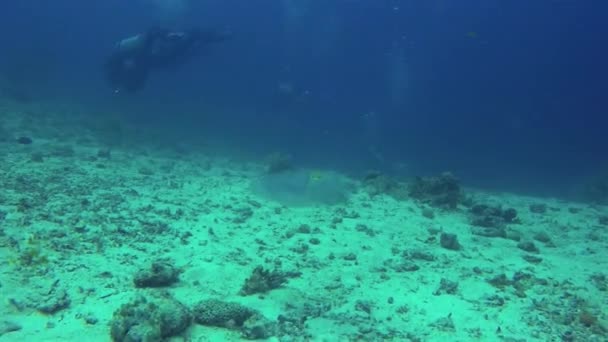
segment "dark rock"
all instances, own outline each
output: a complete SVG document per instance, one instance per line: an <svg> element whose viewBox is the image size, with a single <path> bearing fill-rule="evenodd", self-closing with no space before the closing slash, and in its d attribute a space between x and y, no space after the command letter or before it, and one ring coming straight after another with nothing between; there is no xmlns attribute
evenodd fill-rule
<svg viewBox="0 0 608 342"><path fill-rule="evenodd" d="M345 259L343 260L351 261L355 261L357 260L357 256L356 254L351 252L351 253L346 254L343 258Z"/></svg>
<svg viewBox="0 0 608 342"><path fill-rule="evenodd" d="M161 342L163 339L160 330L159 326L150 322L144 322L146 323L136 324L131 326L124 336L120 339L113 338L113 341L128 342L134 342L138 341L147 342Z"/></svg>
<svg viewBox="0 0 608 342"><path fill-rule="evenodd" d="M561 336L561 341L564 342L572 342L576 341L576 335L570 330L566 330Z"/></svg>
<svg viewBox="0 0 608 342"><path fill-rule="evenodd" d="M22 136L18 138L17 139L16 141L18 144L29 145L33 143L33 141L30 137L24 136Z"/></svg>
<svg viewBox="0 0 608 342"><path fill-rule="evenodd" d="M599 273L595 273L589 277L591 281L592 284L600 291L604 292L608 292L608 278L605 274Z"/></svg>
<svg viewBox="0 0 608 342"><path fill-rule="evenodd" d="M236 303L219 301L221 300L204 300L198 304L193 308L194 319L196 323L206 326L220 327L238 331L246 339L254 340L261 339L266 339L276 335L278 331L278 327L277 323L269 320L257 311Z"/></svg>
<svg viewBox="0 0 608 342"><path fill-rule="evenodd" d="M413 272L417 271L421 268L420 267L414 263L408 260L402 260L396 261L392 259L390 259L384 262L385 266L390 268L394 271L399 273L406 272Z"/></svg>
<svg viewBox="0 0 608 342"><path fill-rule="evenodd" d="M22 329L22 326L19 324L11 321L5 320L1 320L0 323L0 337L5 334L12 332L18 331Z"/></svg>
<svg viewBox="0 0 608 342"><path fill-rule="evenodd" d="M254 314L249 317L243 324L240 330L243 337L247 339L254 340L267 339L277 334L277 324L260 314Z"/></svg>
<svg viewBox="0 0 608 342"><path fill-rule="evenodd" d="M83 317L85 322L86 323L90 325L94 325L98 323L99 319L91 314L89 314Z"/></svg>
<svg viewBox="0 0 608 342"><path fill-rule="evenodd" d="M502 216L505 222L508 223L514 223L517 217L517 212L515 209L511 208L510 208L503 211Z"/></svg>
<svg viewBox="0 0 608 342"><path fill-rule="evenodd" d="M258 266L253 271L249 278L246 279L245 283L238 294L245 296L257 293L264 293L274 289L278 288L288 281L289 278L301 276L301 273L297 272L283 272L276 270L269 271L264 269L262 266Z"/></svg>
<svg viewBox="0 0 608 342"><path fill-rule="evenodd" d="M423 208L422 211L422 215L427 218L430 219L434 219L435 215L432 209L428 208Z"/></svg>
<svg viewBox="0 0 608 342"><path fill-rule="evenodd" d="M175 267L169 259L160 259L153 262L150 268L138 271L134 278L134 285L139 288L150 287L162 287L171 285L179 280L179 275L182 271Z"/></svg>
<svg viewBox="0 0 608 342"><path fill-rule="evenodd" d="M505 300L504 298L497 295L492 295L485 298L485 304L491 307L500 307L504 306L505 302Z"/></svg>
<svg viewBox="0 0 608 342"><path fill-rule="evenodd" d="M409 196L406 186L402 183L392 178L377 171L372 171L363 177L363 186L368 194L373 197L381 194L385 194L392 197L397 200L406 200Z"/></svg>
<svg viewBox="0 0 608 342"><path fill-rule="evenodd" d="M362 224L357 224L357 226L355 228L356 231L365 233L367 235L371 237L374 237L376 234L376 232L371 228L366 225Z"/></svg>
<svg viewBox="0 0 608 342"><path fill-rule="evenodd" d="M236 303L211 299L199 302L193 309L194 322L206 326L211 326L228 328L233 329L239 328L243 326L244 322L252 316L258 314L257 311Z"/></svg>
<svg viewBox="0 0 608 342"><path fill-rule="evenodd" d="M527 252L534 253L538 253L539 251L535 244L531 241L523 241L517 244L517 246L518 248L523 250Z"/></svg>
<svg viewBox="0 0 608 342"><path fill-rule="evenodd" d="M438 289L433 292L433 295L438 296L436 295L447 294L456 294L458 290L458 283L444 278L442 278L439 285Z"/></svg>
<svg viewBox="0 0 608 342"><path fill-rule="evenodd" d="M335 214L339 216L342 219L346 218L347 219L355 219L360 218L360 214L358 212L353 210L349 212L344 208L339 208L335 210Z"/></svg>
<svg viewBox="0 0 608 342"><path fill-rule="evenodd" d="M511 208L504 210L499 207L493 207L483 204L478 204L471 207L469 219L473 226L488 228L504 228L506 224L518 222L517 217L517 212L515 209Z"/></svg>
<svg viewBox="0 0 608 342"><path fill-rule="evenodd" d="M489 283L493 286L501 289L506 287L512 285L513 282L509 279L507 277L505 274L500 274L488 280L488 284Z"/></svg>
<svg viewBox="0 0 608 342"><path fill-rule="evenodd" d="M481 216L479 217L471 217L470 222L473 226L487 228L499 228L504 224L503 219L497 216Z"/></svg>
<svg viewBox="0 0 608 342"><path fill-rule="evenodd" d="M546 213L547 209L547 205L545 204L538 203L536 204L531 204L529 207L530 212L538 214L542 214Z"/></svg>
<svg viewBox="0 0 608 342"><path fill-rule="evenodd" d="M497 208L491 207L487 205L483 204L475 204L469 210L472 215L477 216L496 216L498 215Z"/></svg>
<svg viewBox="0 0 608 342"><path fill-rule="evenodd" d="M166 338L179 335L188 328L192 320L192 316L187 307L170 297L165 296L163 297L154 297L150 298L140 297L129 303L125 304L114 313L110 326L111 336L114 341L128 342L135 341L160 341Z"/></svg>
<svg viewBox="0 0 608 342"><path fill-rule="evenodd" d="M411 197L421 202L437 208L453 210L456 209L463 196L461 190L459 182L451 173L447 172L435 177L418 177L411 183L408 190Z"/></svg>
<svg viewBox="0 0 608 342"><path fill-rule="evenodd" d="M436 259L434 255L428 252L424 251L413 251L411 252L406 252L405 254L410 258L418 260L430 261L434 261Z"/></svg>
<svg viewBox="0 0 608 342"><path fill-rule="evenodd" d="M550 246L553 246L553 242L552 242L551 238L548 233L544 232L538 232L534 234L533 238L538 241Z"/></svg>
<svg viewBox="0 0 608 342"><path fill-rule="evenodd" d="M245 222L252 217L254 213L252 208L248 207L240 207L242 208L237 208L232 211L234 211L236 215L233 219L233 222L237 224L241 224Z"/></svg>
<svg viewBox="0 0 608 342"><path fill-rule="evenodd" d="M43 299L42 302L37 304L36 309L41 312L45 314L53 314L70 306L71 302L67 292L64 290L53 290L50 294Z"/></svg>
<svg viewBox="0 0 608 342"><path fill-rule="evenodd" d="M512 285L516 291L516 295L525 299L526 295L525 291L531 288L535 285L544 283L539 279L535 278L533 275L523 272L518 271L513 275L512 280Z"/></svg>
<svg viewBox="0 0 608 342"><path fill-rule="evenodd" d="M259 202L255 200L249 199L248 198L247 203L252 206L253 206L253 207L258 209L262 207L262 204Z"/></svg>
<svg viewBox="0 0 608 342"><path fill-rule="evenodd" d="M472 228L471 226L472 233L475 235L487 237L496 237L505 238L507 237L507 233L505 229L501 227L485 227L473 226Z"/></svg>
<svg viewBox="0 0 608 342"><path fill-rule="evenodd" d="M298 227L297 232L303 234L309 234L311 233L311 229L309 225L305 224L303 224Z"/></svg>
<svg viewBox="0 0 608 342"><path fill-rule="evenodd" d="M528 254L525 254L523 257L524 260L533 264L537 264L541 263L543 259L537 256Z"/></svg>
<svg viewBox="0 0 608 342"><path fill-rule="evenodd" d="M443 248L451 250L460 250L461 246L458 241L457 236L456 234L441 233L440 238L440 244Z"/></svg>
<svg viewBox="0 0 608 342"><path fill-rule="evenodd" d="M363 312L367 314L371 314L373 306L373 302L369 301L361 300L357 300L355 304L355 310L361 312Z"/></svg>
<svg viewBox="0 0 608 342"><path fill-rule="evenodd" d="M452 333L456 331L456 327L451 316L451 314L450 314L446 317L440 318L433 322L429 325L435 329L445 332L449 332Z"/></svg>

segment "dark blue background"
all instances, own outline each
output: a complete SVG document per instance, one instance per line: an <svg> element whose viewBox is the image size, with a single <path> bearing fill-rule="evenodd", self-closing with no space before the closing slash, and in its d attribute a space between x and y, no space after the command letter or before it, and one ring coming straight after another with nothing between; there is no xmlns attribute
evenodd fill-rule
<svg viewBox="0 0 608 342"><path fill-rule="evenodd" d="M37 97L86 105L94 115L117 111L136 124L163 127L169 136L222 142L246 154L261 155L277 150L292 153L300 163L335 167L355 173L372 167L406 175L453 171L468 185L528 192L563 193L603 168L607 155L607 87L606 47L608 2L602 1L455 1L374 1L370 0L286 1L267 0L185 1L187 9L173 13L163 12L158 3L163 0L45 1L22 0L3 3L0 18L1 62L17 58L32 64L49 64L42 80L25 71L23 77L31 79L31 90ZM103 81L100 65L118 40L158 24L181 29L193 26L228 28L234 32L234 40L215 47L196 60L172 72L155 73L144 92L132 97L113 95ZM299 8L301 15L288 16L287 3ZM280 83L291 85L292 92L280 91Z"/></svg>

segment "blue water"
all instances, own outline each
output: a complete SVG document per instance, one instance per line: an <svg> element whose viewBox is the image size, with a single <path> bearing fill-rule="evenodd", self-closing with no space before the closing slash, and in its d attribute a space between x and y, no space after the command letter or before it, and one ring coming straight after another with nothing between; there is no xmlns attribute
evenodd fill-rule
<svg viewBox="0 0 608 342"><path fill-rule="evenodd" d="M0 61L5 73L17 59L23 64L17 74L32 99L83 104L94 116L118 111L127 121L164 130L168 137L180 136L183 140L203 138L240 148L244 154L259 156L278 150L292 154L299 163L319 167L329 167L355 175L371 168L401 176L434 174L448 170L456 174L465 185L527 193L566 195L605 167L608 123L606 98L608 71L605 38L608 33L606 1L369 1L365 0L291 1L173 1L169 0L41 1L3 1L0 16ZM179 29L193 27L229 28L234 38L174 70L154 74L143 92L131 96L113 94L101 75L101 65L117 41L156 25Z"/></svg>
<svg viewBox="0 0 608 342"><path fill-rule="evenodd" d="M608 43L608 1L595 0L5 0L0 3L0 341L165 341L254 339L276 341L608 341L608 248ZM182 64L153 72L140 92L117 91L106 79L103 66L121 41L154 27L172 30L209 29L230 34L230 39L209 46Z"/></svg>

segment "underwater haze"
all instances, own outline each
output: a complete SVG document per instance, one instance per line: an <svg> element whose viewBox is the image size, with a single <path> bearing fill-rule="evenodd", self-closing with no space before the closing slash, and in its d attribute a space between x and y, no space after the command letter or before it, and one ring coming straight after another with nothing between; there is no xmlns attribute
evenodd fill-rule
<svg viewBox="0 0 608 342"><path fill-rule="evenodd" d="M605 12L608 6L601 1L579 2L564 0L529 3L501 1L365 1L361 0L311 1L215 1L155 0L87 2L62 0L53 2L25 1L4 3L1 37L4 74L21 72L32 84L21 84L33 96L80 103L92 107L124 112L140 122L178 131L189 130L188 136L205 137L254 153L277 148L293 154L301 161L330 164L347 170L371 168L397 172L400 164L406 176L451 170L469 184L503 190L567 194L579 183L605 166L606 84ZM234 38L170 73L155 75L142 93L135 97L115 96L104 82L101 65L117 41L156 25L177 29L196 27L229 28ZM14 70L14 62L35 64L34 69Z"/></svg>
<svg viewBox="0 0 608 342"><path fill-rule="evenodd" d="M608 337L608 248L608 2L564 0L526 1L488 0L106 0L4 1L0 6L0 288L0 341L79 341L83 330L95 341L163 341L173 337L195 341L255 340L282 341L572 341L606 341Z"/></svg>

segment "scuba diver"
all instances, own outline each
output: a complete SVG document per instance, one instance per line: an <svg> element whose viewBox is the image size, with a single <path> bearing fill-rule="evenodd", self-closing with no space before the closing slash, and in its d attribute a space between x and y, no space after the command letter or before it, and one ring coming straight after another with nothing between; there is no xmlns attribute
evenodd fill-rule
<svg viewBox="0 0 608 342"><path fill-rule="evenodd" d="M230 33L210 30L205 31L197 29L182 31L174 31L158 28L153 28L143 33L124 39L116 44L115 51L109 56L104 65L104 71L107 79L116 93L122 90L133 93L143 88L150 72L156 69L166 68L180 64L188 60L203 48L210 44L225 41L230 37Z"/></svg>

